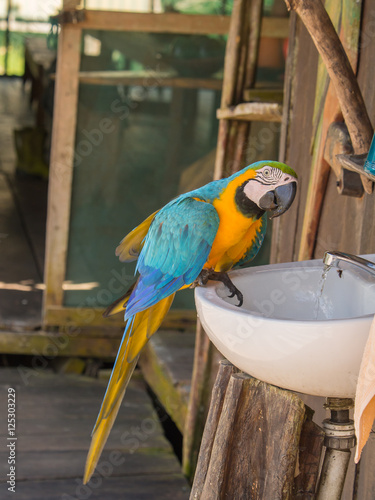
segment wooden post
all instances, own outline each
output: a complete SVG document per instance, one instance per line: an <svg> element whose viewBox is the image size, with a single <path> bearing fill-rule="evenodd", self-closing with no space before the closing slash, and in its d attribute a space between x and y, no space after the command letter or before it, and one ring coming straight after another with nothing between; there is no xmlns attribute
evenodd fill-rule
<svg viewBox="0 0 375 500"><path fill-rule="evenodd" d="M212 390L211 402L209 411L207 417L204 434L201 443L194 481L191 493L191 499L200 499L205 481L210 460L218 423L222 411L224 399L230 376L238 370L227 360L220 361L218 374Z"/></svg>
<svg viewBox="0 0 375 500"><path fill-rule="evenodd" d="M189 478L193 478L197 462L198 454L208 407L207 401L209 401L212 385L210 380L213 369L213 355L214 347L204 331L202 326L198 320L197 324L195 346L193 370L188 408L185 424L183 443L182 467L184 474Z"/></svg>
<svg viewBox="0 0 375 500"><path fill-rule="evenodd" d="M293 483L299 452L299 442L306 409L301 399L294 393L277 388L241 373L231 375L224 395L226 377L221 370L217 381L218 394L213 396L212 403L204 435L199 461L200 467L193 485L191 500L215 500L219 498L233 498L257 500L266 499L283 500L292 498Z"/></svg>
<svg viewBox="0 0 375 500"><path fill-rule="evenodd" d="M44 315L49 306L60 306L63 302L63 283L65 276L68 239L73 168L78 94L80 57L81 30L67 26L62 26L59 38L57 58L57 75L55 89L54 114L50 166L47 223L46 256L45 261L45 278L46 287L44 298Z"/></svg>

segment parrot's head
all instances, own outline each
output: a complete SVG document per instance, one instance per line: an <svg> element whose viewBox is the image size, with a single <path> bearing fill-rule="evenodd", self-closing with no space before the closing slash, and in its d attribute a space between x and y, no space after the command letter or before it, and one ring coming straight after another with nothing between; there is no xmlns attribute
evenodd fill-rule
<svg viewBox="0 0 375 500"><path fill-rule="evenodd" d="M289 209L295 197L297 188L297 175L293 169L282 163L275 161L261 161L247 167L244 171L249 174L247 179L238 186L236 193L236 204L241 211L249 210L253 206L253 212L259 212L259 217L266 211L271 213L270 218L274 218L281 215Z"/></svg>

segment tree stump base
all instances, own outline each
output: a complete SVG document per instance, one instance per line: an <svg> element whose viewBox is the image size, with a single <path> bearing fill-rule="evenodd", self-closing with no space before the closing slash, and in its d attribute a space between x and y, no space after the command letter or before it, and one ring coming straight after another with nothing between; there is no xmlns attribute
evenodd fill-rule
<svg viewBox="0 0 375 500"><path fill-rule="evenodd" d="M242 499L261 500L310 499L314 496L324 435L323 431L311 420L312 412L307 409L302 401L295 393L278 388L237 371L228 361L222 361L213 390L211 404L202 441L190 500Z"/></svg>

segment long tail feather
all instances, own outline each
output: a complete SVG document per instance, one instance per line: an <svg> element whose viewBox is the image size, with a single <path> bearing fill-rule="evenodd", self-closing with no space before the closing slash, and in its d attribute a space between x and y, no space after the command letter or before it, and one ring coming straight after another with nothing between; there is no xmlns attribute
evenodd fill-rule
<svg viewBox="0 0 375 500"><path fill-rule="evenodd" d="M137 362L140 352L150 338L159 328L170 307L174 297L174 293L148 309L138 313L128 320L112 373L93 432L89 451L86 463L83 481L85 485L90 479L95 469L118 412L128 384Z"/></svg>

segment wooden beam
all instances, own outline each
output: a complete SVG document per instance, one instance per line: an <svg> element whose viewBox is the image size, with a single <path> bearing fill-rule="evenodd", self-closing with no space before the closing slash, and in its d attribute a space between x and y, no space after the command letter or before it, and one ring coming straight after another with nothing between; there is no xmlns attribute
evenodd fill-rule
<svg viewBox="0 0 375 500"><path fill-rule="evenodd" d="M203 15L172 13L162 13L158 14L152 13L120 12L108 11L84 10L84 20L69 24L63 23L70 26L74 29L90 29L135 32L162 33L193 34L219 34L224 35L228 34L230 21L230 16L216 15ZM282 18L271 18L263 18L261 30L261 37L267 37L286 38L288 34L288 19Z"/></svg>
<svg viewBox="0 0 375 500"><path fill-rule="evenodd" d="M282 118L282 106L277 103L265 103L251 102L249 103L242 103L236 106L217 110L217 119L235 120L274 122L281 122Z"/></svg>
<svg viewBox="0 0 375 500"><path fill-rule="evenodd" d="M44 319L45 325L49 327L56 326L72 325L83 328L102 327L106 328L117 327L124 327L124 319L122 314L118 314L105 318L102 315L105 308L71 307L51 306L46 309ZM185 310L171 309L162 324L162 328L172 328L176 329L183 328L194 328L196 324L196 310Z"/></svg>
<svg viewBox="0 0 375 500"><path fill-rule="evenodd" d="M46 288L44 296L44 310L50 306L61 305L63 300L63 290L62 286L65 276L71 201L71 191L73 172L73 161L76 127L76 120L78 96L78 77L80 58L81 31L68 26L62 26L58 46L53 126L50 165L46 244L45 277Z"/></svg>
<svg viewBox="0 0 375 500"><path fill-rule="evenodd" d="M22 354L35 356L31 363L33 368L43 370L46 366L48 361L57 357L63 356L96 357L103 359L108 358L115 359L121 338L122 332L118 331L117 337L113 337L113 331L109 336L107 331L102 331L92 335L79 329L72 327L63 332L41 331L24 331L20 334L13 331L0 331L0 349L3 354Z"/></svg>
<svg viewBox="0 0 375 500"><path fill-rule="evenodd" d="M79 79L80 83L95 85L130 85L148 87L170 87L192 89L204 89L221 90L222 86L222 80L218 78L188 78L176 76L176 72L158 72L150 70L148 71L125 71L87 71L79 73Z"/></svg>
<svg viewBox="0 0 375 500"><path fill-rule="evenodd" d="M78 29L89 29L134 32L163 33L194 34L227 34L230 20L230 16L214 15L202 15L171 13L149 13L84 10L84 20L73 25Z"/></svg>
<svg viewBox="0 0 375 500"><path fill-rule="evenodd" d="M249 88L244 90L243 97L244 101L261 102L273 102L282 103L283 101L284 92L282 88Z"/></svg>
<svg viewBox="0 0 375 500"><path fill-rule="evenodd" d="M24 330L20 333L8 329L0 330L0 351L5 354L23 354L37 357L34 364L33 368L45 368L46 363L41 359L49 360L59 357L73 356L80 357L115 358L123 335L123 325L117 328L109 327L105 328L101 327L83 328L75 324L65 325L63 330ZM172 338L172 346L176 344L172 337L181 336L181 358L182 356L182 346L187 345L189 349L193 350L194 331L177 331L172 328L160 332L162 340L156 340L151 347L147 345L142 363L144 368L145 359L150 359L150 349L155 357L159 353L157 348L165 339ZM183 415L183 419L178 421L180 425L185 419L188 395L184 392L189 381L186 375L180 388L174 387L180 395L181 401L184 400L184 408L174 410L180 415ZM181 364L181 371L186 370L186 366L193 357L189 352ZM148 373L155 375L158 370L155 364L148 368ZM161 401L165 406L174 405L177 396L170 402ZM170 387L174 383L170 377ZM154 382L160 384L159 380Z"/></svg>

